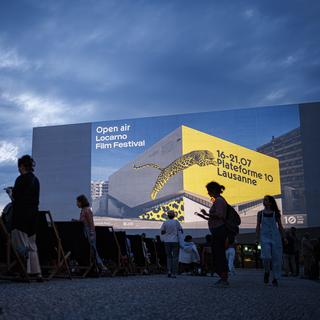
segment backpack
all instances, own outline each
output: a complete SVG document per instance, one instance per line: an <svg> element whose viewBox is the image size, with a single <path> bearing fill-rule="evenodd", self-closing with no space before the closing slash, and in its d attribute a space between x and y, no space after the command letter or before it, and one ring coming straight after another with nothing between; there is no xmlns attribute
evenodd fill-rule
<svg viewBox="0 0 320 320"><path fill-rule="evenodd" d="M239 226L241 223L241 219L238 213L231 205L227 204L227 213L226 217L225 224L228 234L229 234L233 236L237 235L239 232Z"/></svg>
<svg viewBox="0 0 320 320"><path fill-rule="evenodd" d="M12 230L12 223L13 207L12 203L8 203L5 207L2 212L2 216L1 217L6 228L7 232L9 232L9 234Z"/></svg>

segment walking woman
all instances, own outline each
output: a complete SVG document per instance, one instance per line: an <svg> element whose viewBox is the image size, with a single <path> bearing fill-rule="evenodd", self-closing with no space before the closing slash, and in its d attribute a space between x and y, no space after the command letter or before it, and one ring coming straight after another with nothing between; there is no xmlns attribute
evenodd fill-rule
<svg viewBox="0 0 320 320"><path fill-rule="evenodd" d="M18 159L18 170L20 174L16 180L12 192L13 207L12 218L12 227L11 238L14 246L23 259L26 259L27 263L27 273L31 276L35 276L38 281L42 281L42 278L38 255L36 241L36 227L39 201L40 187L39 181L32 171L34 171L35 163L30 155L25 155Z"/></svg>
<svg viewBox="0 0 320 320"><path fill-rule="evenodd" d="M227 232L225 225L225 221L227 213L227 202L221 195L225 188L225 187L216 182L212 181L206 185L207 191L213 203L208 214L203 208L201 211L202 215L198 215L207 220L210 231L212 235L212 250L214 265L215 272L219 275L220 279L214 285L221 287L225 287L229 285L228 278L228 266L225 252L226 248Z"/></svg>
<svg viewBox="0 0 320 320"><path fill-rule="evenodd" d="M281 218L280 211L274 198L270 195L266 195L263 200L264 210L258 212L257 221L256 231L257 237L260 241L261 245L261 259L263 260L264 270L264 282L265 284L269 283L269 279L271 267L272 267L272 272L273 278L272 282L273 286L278 286L278 281L281 275L282 265L282 236L284 233L283 227L281 222Z"/></svg>
<svg viewBox="0 0 320 320"><path fill-rule="evenodd" d="M92 210L91 210L89 202L85 195L79 195L76 200L77 200L77 207L81 209L79 221L83 222L85 235L89 241L95 258L96 264L100 271L104 273L106 273L108 270L104 264L98 253L96 245L96 236L94 223Z"/></svg>

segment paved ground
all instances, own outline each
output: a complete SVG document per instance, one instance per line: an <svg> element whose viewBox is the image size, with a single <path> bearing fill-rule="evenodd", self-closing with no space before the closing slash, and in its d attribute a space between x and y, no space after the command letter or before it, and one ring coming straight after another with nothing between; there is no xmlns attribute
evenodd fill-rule
<svg viewBox="0 0 320 320"><path fill-rule="evenodd" d="M44 283L34 283L30 284L18 283L0 282L0 302L1 312L0 319L100 319L135 319L139 320L150 319L154 320L161 319L207 319L227 320L246 319L297 319L320 320L320 282L293 278L282 278L278 288L262 284L262 272L254 270L239 271L231 280L230 288L215 288L212 284L218 278L204 277L181 276L176 279L169 279L162 275L106 278L97 278L78 280L55 280Z"/></svg>

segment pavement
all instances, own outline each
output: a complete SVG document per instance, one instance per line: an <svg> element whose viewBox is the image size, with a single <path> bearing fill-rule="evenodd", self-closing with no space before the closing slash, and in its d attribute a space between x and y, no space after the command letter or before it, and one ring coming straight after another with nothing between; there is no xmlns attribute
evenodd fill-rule
<svg viewBox="0 0 320 320"><path fill-rule="evenodd" d="M226 288L216 288L213 284L217 279L216 277L184 276L179 276L175 279L168 278L164 275L131 276L127 277L75 279L71 280L57 279L42 283L16 283L4 281L0 281L0 320L47 319L57 320L62 319L115 319L120 320L125 319L144 320L171 319L224 320L251 319L276 320L297 319L320 320L320 282L290 277L281 279L277 288L263 284L263 272L259 270L238 270L236 275L230 278L230 286Z"/></svg>

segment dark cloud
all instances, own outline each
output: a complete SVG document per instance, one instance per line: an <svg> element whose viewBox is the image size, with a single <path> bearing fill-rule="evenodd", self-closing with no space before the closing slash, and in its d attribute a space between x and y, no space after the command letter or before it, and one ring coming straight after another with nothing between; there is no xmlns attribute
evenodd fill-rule
<svg viewBox="0 0 320 320"><path fill-rule="evenodd" d="M319 74L319 49L317 38L319 5L317 1L310 1L307 6L301 1L264 2L250 1L241 1L234 4L220 4L210 1L195 2L191 1L125 1L120 3L113 1L59 1L49 8L35 1L23 1L21 22L27 26L21 34L19 43L9 41L9 36L15 29L9 22L6 29L8 46L15 45L34 67L19 76L19 82L25 82L27 88L37 92L54 94L72 104L81 101L94 101L100 108L116 114L125 115L130 110L139 108L151 114L160 108L164 112L181 112L195 108L203 110L316 100L319 96L317 81ZM9 12L15 9L9 6Z"/></svg>
<svg viewBox="0 0 320 320"><path fill-rule="evenodd" d="M318 38L320 27L320 2L315 0L255 1L220 2L216 1L177 1L167 0L151 1L59 0L53 1L21 0L12 1L4 0L0 3L0 116L1 126L0 139L20 146L19 151L26 152L31 148L32 126L51 123L85 122L99 120L181 113L315 101L320 100L320 48ZM13 174L6 169L9 178Z"/></svg>

